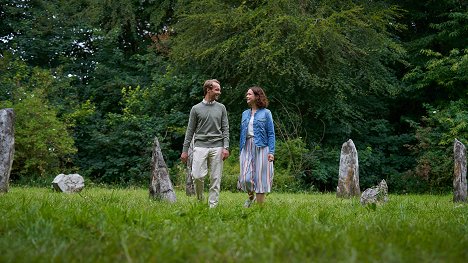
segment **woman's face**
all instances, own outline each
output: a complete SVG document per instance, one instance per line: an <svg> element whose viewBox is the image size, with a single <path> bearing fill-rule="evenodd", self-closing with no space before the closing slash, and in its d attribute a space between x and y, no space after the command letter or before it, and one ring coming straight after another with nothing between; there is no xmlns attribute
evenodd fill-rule
<svg viewBox="0 0 468 263"><path fill-rule="evenodd" d="M246 94L246 100L247 104L251 106L254 105L255 105L256 101L256 97L254 93L251 89L249 89Z"/></svg>

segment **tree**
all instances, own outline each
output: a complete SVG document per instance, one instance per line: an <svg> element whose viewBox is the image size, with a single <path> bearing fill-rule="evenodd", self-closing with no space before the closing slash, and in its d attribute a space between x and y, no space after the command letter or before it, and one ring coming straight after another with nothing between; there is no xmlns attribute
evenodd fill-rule
<svg viewBox="0 0 468 263"><path fill-rule="evenodd" d="M71 157L76 151L73 139L69 134L66 123L59 119L56 112L48 102L44 91L57 84L57 82L49 71L37 68L29 68L22 60L12 59L10 55L5 55L0 61L0 83L5 84L9 87L14 87L7 99L1 101L1 108L12 107L15 112L15 153L11 178L15 180L20 179L30 179L49 176L54 176L60 173L69 171L74 168L71 161Z"/></svg>
<svg viewBox="0 0 468 263"><path fill-rule="evenodd" d="M80 167L83 174L106 182L141 181L145 170L146 141L152 142L154 133L159 131L154 123L155 118L146 118L152 114L147 112L141 115L123 112L126 106L122 92L122 88L141 86L144 90L151 85L153 74L163 75L166 67L164 51L158 49L159 37L166 34L166 27L171 21L173 1L138 1L132 0L116 1L64 0L42 1L19 1L13 0L1 5L2 27L0 33L0 48L21 57L29 66L39 66L51 70L57 82L42 89L42 102L53 107L59 118L73 124L73 135L79 152L73 156L74 163ZM7 91L3 97L8 100L19 89L13 85L1 87Z"/></svg>
<svg viewBox="0 0 468 263"><path fill-rule="evenodd" d="M450 189L453 169L453 156L452 152L454 139L457 138L465 143L468 136L467 111L466 111L468 96L468 29L466 25L468 21L468 13L464 7L455 2L451 10L438 16L438 23L433 23L429 26L436 31L431 37L427 44L420 52L422 63L415 63L411 71L405 75L405 79L408 83L413 93L417 95L422 94L423 98L421 104L427 113L420 119L413 122L416 132L418 143L413 148L417 156L418 163L415 169L415 174L428 182L432 190Z"/></svg>
<svg viewBox="0 0 468 263"><path fill-rule="evenodd" d="M179 14L180 22L175 25L176 35L172 49L172 56L178 63L197 68L208 75L218 76L234 88L236 97L243 96L245 88L255 83L265 86L274 97L286 103L291 102L298 106L302 113L312 117L320 116L325 119L359 119L368 108L364 107L354 107L353 101L364 95L371 96L395 94L397 90L392 70L387 65L402 57L403 50L391 37L387 29L395 22L396 10L379 6L359 6L350 1L218 1L191 1L183 5ZM319 97L322 103L315 102Z"/></svg>

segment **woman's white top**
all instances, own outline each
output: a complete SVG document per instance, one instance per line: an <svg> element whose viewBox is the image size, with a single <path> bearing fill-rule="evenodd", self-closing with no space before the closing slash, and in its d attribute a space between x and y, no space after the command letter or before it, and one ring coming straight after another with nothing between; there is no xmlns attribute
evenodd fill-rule
<svg viewBox="0 0 468 263"><path fill-rule="evenodd" d="M249 123L247 133L247 138L253 137L254 136L253 125L254 116L252 114L249 121Z"/></svg>

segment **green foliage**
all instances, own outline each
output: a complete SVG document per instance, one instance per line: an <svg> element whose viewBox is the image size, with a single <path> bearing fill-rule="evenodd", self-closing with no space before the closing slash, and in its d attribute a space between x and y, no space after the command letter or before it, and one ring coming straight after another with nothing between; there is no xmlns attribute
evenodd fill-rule
<svg viewBox="0 0 468 263"><path fill-rule="evenodd" d="M1 7L2 25L8 25L2 28L0 45L2 50L8 50L20 56L27 63L53 69L56 78L64 82L69 81L73 86L55 85L44 94L60 116L74 126L73 133L79 152L72 157L85 176L89 176L97 181L147 183L152 139L157 134L164 134L165 125L154 124L164 118L154 118L156 112L132 113L136 101L128 101L132 95L121 91L123 87L150 87L153 74L161 74L165 70L164 57L156 53L155 41L169 23L172 10L172 1L95 1L81 0L63 1L59 0L49 1L31 1L26 4L21 1L11 1ZM16 88L2 85L2 89L12 91ZM2 93L1 99L8 99L8 92ZM152 104L150 100L145 100L141 103Z"/></svg>
<svg viewBox="0 0 468 263"><path fill-rule="evenodd" d="M305 185L309 187L313 187L321 191L328 192L332 192L336 191L336 187L338 182L339 160L340 156L340 147L321 147L320 145L316 145L310 153L306 156L308 161L306 169L302 178Z"/></svg>
<svg viewBox="0 0 468 263"><path fill-rule="evenodd" d="M415 176L425 181L430 191L448 191L452 185L453 163L453 142L456 137L466 144L467 132L467 118L466 103L468 96L467 84L468 78L468 31L466 26L468 19L468 13L466 9L466 4L448 1L448 6L438 11L439 15L435 18L431 18L430 28L431 32L430 38L426 36L426 41L420 43L420 61L404 78L416 96L420 94L428 94L418 98L426 112L419 121L414 121L413 125L416 129L417 144L412 147L417 159L417 164L413 171Z"/></svg>
<svg viewBox="0 0 468 263"><path fill-rule="evenodd" d="M18 172L21 177L32 177L58 174L67 172L72 164L70 156L76 152L73 139L68 133L66 125L57 118L57 113L47 103L41 96L40 91L36 90L36 92L28 93L18 102L13 105L16 117L15 124L15 155L13 169L13 173Z"/></svg>
<svg viewBox="0 0 468 263"><path fill-rule="evenodd" d="M280 105L296 105L304 118L332 120L347 123L354 119L361 119L373 105L361 104L359 98L371 96L390 96L399 92L392 72L386 65L401 58L404 50L388 35L387 28L396 22L397 10L380 6L358 6L349 1L331 1L257 1L253 4L245 1L226 2L222 1L192 1L180 6L179 16L181 21L175 25L176 35L173 41L172 56L177 63L198 69L207 74L218 76L222 80L228 82L232 89L229 94L232 99L241 99L247 87L256 84L265 87L272 100L271 106L279 117L287 118ZM230 108L236 112L240 112L238 104L232 103Z"/></svg>
<svg viewBox="0 0 468 263"><path fill-rule="evenodd" d="M237 186L237 183L240 172L240 164L239 155L240 157L239 149L236 147L231 147L230 150L230 157L224 161L223 168L223 173L221 183L221 189L224 191L238 192Z"/></svg>
<svg viewBox="0 0 468 263"><path fill-rule="evenodd" d="M75 161L81 167L83 175L93 178L98 182L142 185L143 182L147 183L150 177L152 144L155 134L155 129L159 126L155 123L155 119L145 115L139 116L131 115L127 109L124 114L106 114L104 122L94 123L97 114L91 109L83 108L83 115L78 116L77 120L80 125L87 129L76 130L75 133L83 144L78 145L79 152ZM122 91L126 94L126 88Z"/></svg>
<svg viewBox="0 0 468 263"><path fill-rule="evenodd" d="M449 99L453 99L461 96L466 98L467 94L464 92L468 78L468 49L461 49L455 48L450 51L449 54L445 55L438 52L426 49L420 51L422 54L426 55L429 59L423 67L417 67L405 76L406 79L415 83L414 86L419 89L428 88L434 85L447 92L445 96Z"/></svg>
<svg viewBox="0 0 468 263"><path fill-rule="evenodd" d="M0 198L0 213L9 215L2 218L0 241L0 262L124 262L178 262L182 261L249 262L403 262L463 262L468 255L466 250L467 242L468 206L464 204L453 205L451 195L390 195L388 203L370 208L360 206L358 199L340 200L333 194L285 194L273 193L267 196L267 203L262 207L255 205L248 209L242 207L246 194L221 192L219 208L212 209L179 191L176 192L178 202L171 204L148 199L148 189L133 188L117 189L86 187L80 194L64 195L45 188L26 188L12 187L10 192ZM263 245L258 246L260 239Z"/></svg>
<svg viewBox="0 0 468 263"><path fill-rule="evenodd" d="M277 141L277 150L275 154L275 164L277 168L283 169L292 174L296 174L304 170L304 156L308 151L305 144L301 138L292 139L284 142L282 141Z"/></svg>
<svg viewBox="0 0 468 263"><path fill-rule="evenodd" d="M79 159L76 161L82 169L84 175L94 178L97 182L141 185L148 182L150 178L152 145L154 132L156 125L153 119L150 118L120 115L116 114L108 114L105 122L101 126L90 132L88 140L89 145L80 145L86 155L78 155Z"/></svg>
<svg viewBox="0 0 468 263"><path fill-rule="evenodd" d="M172 1L135 1L131 0L119 1L100 1L76 0L85 2L75 15L85 21L84 25L89 27L92 38L91 47L91 54L87 60L91 67L80 83L76 83L83 88L81 92L85 99L91 99L95 104L102 117L108 112L121 113L120 103L122 98L121 88L131 86L147 87L151 85L153 73L164 74L166 67L165 54L158 51L157 45L160 44L159 37L165 33L165 29L168 25L172 11Z"/></svg>
<svg viewBox="0 0 468 263"><path fill-rule="evenodd" d="M468 20L467 3L456 1L447 0L425 2L417 1L405 3L409 8L407 23L411 24L407 41L407 45L411 55L411 66L405 73L403 79L409 87L407 96L412 100L403 103L417 106L411 106L412 113L416 111L421 114L412 119L418 122L420 117L425 115L425 108L422 104L429 104L435 107L463 98L467 98L466 86L468 69L467 62L468 30L466 26ZM425 8L420 8L421 4Z"/></svg>
<svg viewBox="0 0 468 263"><path fill-rule="evenodd" d="M12 172L12 179L19 179L24 180L54 175L66 172L73 168L71 160L72 154L76 153L74 142L67 129L67 124L57 117L57 112L48 102L45 91L49 90L56 85L61 85L59 81L55 80L49 71L36 68L30 68L22 61L12 59L8 54L2 61L0 69L1 81L8 87L7 96L10 100L1 101L1 108L12 107L15 112L15 153Z"/></svg>
<svg viewBox="0 0 468 263"><path fill-rule="evenodd" d="M360 179L361 190L377 185L383 179L385 179L391 192L398 192L402 190L397 187L397 182L393 180L402 176L413 167L415 160L409 146L416 141L413 135L404 133L398 135L395 131L395 126L385 119L369 121L365 124L365 128L363 134L356 134L356 138L353 140L357 148L360 168Z"/></svg>
<svg viewBox="0 0 468 263"><path fill-rule="evenodd" d="M468 121L467 101L460 100L455 102L451 102L448 106L439 110L428 106L428 116L426 116L421 124L417 124L417 134L418 144L414 146L414 150L417 154L417 165L415 168L415 175L427 181L431 191L447 191L451 189L453 177L453 145L455 137L467 146L468 140Z"/></svg>
<svg viewBox="0 0 468 263"><path fill-rule="evenodd" d="M201 100L202 93L200 77L194 76L190 78L178 75L173 72L169 71L163 75L154 72L154 81L151 86L143 87L125 87L121 89L121 101L119 105L122 113L108 113L98 125L93 121L100 116L96 114L86 116L80 120L80 126L86 128L75 132L80 140L78 157L76 161L83 170L84 175L91 177L100 182L110 183L143 185L148 183L150 177L152 144L155 136L158 137L168 167L172 167L179 159L188 118L189 105ZM193 93L190 97L186 96L187 93Z"/></svg>
<svg viewBox="0 0 468 263"><path fill-rule="evenodd" d="M309 190L313 189L313 185L310 185L304 177L307 176L307 169L309 168L308 159L307 159L309 151L306 147L306 145L302 138L297 138L293 139L289 139L285 141L277 141L275 157L275 190L284 191L292 191Z"/></svg>

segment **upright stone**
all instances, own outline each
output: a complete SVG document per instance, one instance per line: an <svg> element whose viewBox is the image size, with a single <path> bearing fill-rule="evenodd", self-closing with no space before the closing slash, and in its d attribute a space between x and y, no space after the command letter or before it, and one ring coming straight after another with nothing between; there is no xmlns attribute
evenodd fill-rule
<svg viewBox="0 0 468 263"><path fill-rule="evenodd" d="M466 149L464 145L459 141L455 138L454 147L454 174L453 181L454 193L453 202L467 202L467 177L466 179L467 168Z"/></svg>
<svg viewBox="0 0 468 263"><path fill-rule="evenodd" d="M13 161L14 153L14 121L15 117L13 109L9 108L5 109L1 109L0 112L0 193L7 193L9 189L9 179Z"/></svg>
<svg viewBox="0 0 468 263"><path fill-rule="evenodd" d="M152 177L151 184L149 189L150 197L161 200L166 200L170 202L176 202L176 197L169 175L166 163L165 163L158 139L155 137L153 146L152 161Z"/></svg>
<svg viewBox="0 0 468 263"><path fill-rule="evenodd" d="M341 153L340 157L339 176L337 190L337 197L348 198L358 196L356 197L360 197L359 174L358 153L352 140L350 139L342 145Z"/></svg>
<svg viewBox="0 0 468 263"><path fill-rule="evenodd" d="M195 191L192 174L193 153L193 152L193 139L188 150L188 157L186 171L186 194L187 196L191 196L195 195Z"/></svg>

